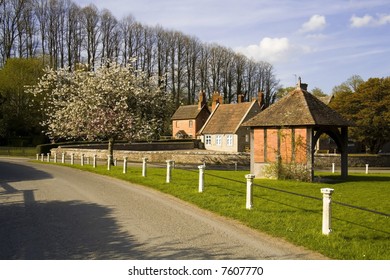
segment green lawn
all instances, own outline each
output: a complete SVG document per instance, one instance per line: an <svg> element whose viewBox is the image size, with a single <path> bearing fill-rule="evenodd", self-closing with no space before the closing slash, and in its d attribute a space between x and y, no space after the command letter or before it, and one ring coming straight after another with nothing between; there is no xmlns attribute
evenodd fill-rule
<svg viewBox="0 0 390 280"><path fill-rule="evenodd" d="M122 174L122 167L113 167L111 171L107 171L105 166L99 166L95 169L90 166L80 166L74 165L73 167L126 180L135 183L145 185L169 194L224 216L235 219L250 227L277 237L281 237L293 243L319 252L333 259L390 259L390 174L352 174L347 182L340 181L338 177L327 174L321 174L323 179L327 179L328 183L304 183L293 181L281 181L261 179L255 179L253 202L254 206L252 210L246 210L245 205L246 180L244 176L248 171L225 171L205 170L205 190L202 194L198 192L198 170L185 170L177 168L173 170L171 183L165 183L166 173L166 168L148 168L147 178L141 177L141 167L128 167L128 174ZM322 219L322 196L320 189L325 187L334 189L332 209L332 234L328 236L322 235L321 227ZM352 208L339 203L349 204L363 209ZM374 210L380 213L369 212L364 209Z"/></svg>
<svg viewBox="0 0 390 280"><path fill-rule="evenodd" d="M3 156L14 156L31 157L35 157L36 155L36 148L34 147L11 147L1 146L0 149L0 155Z"/></svg>

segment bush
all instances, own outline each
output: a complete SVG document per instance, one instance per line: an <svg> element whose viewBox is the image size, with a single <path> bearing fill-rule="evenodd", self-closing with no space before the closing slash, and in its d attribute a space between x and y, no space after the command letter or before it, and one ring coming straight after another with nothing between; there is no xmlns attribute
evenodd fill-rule
<svg viewBox="0 0 390 280"><path fill-rule="evenodd" d="M277 163L273 163L266 167L265 171L266 177L270 178L274 178L284 180L295 180L305 182L310 182L311 180L311 172L307 167L305 164L293 163L289 163L287 164L279 162L275 162Z"/></svg>

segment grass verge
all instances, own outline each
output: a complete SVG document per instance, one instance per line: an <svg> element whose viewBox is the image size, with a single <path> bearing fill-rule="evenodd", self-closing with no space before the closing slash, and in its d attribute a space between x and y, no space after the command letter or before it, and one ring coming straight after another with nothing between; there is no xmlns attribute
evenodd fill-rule
<svg viewBox="0 0 390 280"><path fill-rule="evenodd" d="M205 170L205 189L203 193L198 193L198 170L186 170L177 168L173 170L171 183L166 183L166 168L148 168L147 177L141 177L141 167L129 167L127 173L123 174L121 167L113 167L109 172L105 166L92 167L88 166L72 165L72 167L91 172L114 177L153 188L196 205L202 208L239 221L250 227L315 251L334 259L363 260L367 259L390 260L390 206L389 202L390 194L390 174L351 174L348 181L340 181L339 177L328 174L320 174L327 183L305 183L293 181L281 181L262 179L255 179L255 184L253 192L253 200L254 206L252 210L245 210L246 185L244 176L248 171L225 171ZM332 211L332 235L325 236L321 234L322 213L322 198L320 188L334 188Z"/></svg>

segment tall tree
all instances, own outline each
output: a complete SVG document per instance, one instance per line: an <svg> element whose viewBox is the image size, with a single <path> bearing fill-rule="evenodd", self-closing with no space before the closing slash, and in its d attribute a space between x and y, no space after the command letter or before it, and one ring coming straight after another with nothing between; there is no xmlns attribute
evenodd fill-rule
<svg viewBox="0 0 390 280"><path fill-rule="evenodd" d="M94 69L97 57L98 46L100 41L99 22L99 10L92 4L82 9L83 29L85 33L85 46L87 54L87 62L89 70L93 70Z"/></svg>
<svg viewBox="0 0 390 280"><path fill-rule="evenodd" d="M335 96L334 100L329 105L342 114L356 123L356 127L351 127L351 138L361 142L367 147L367 151L371 153L378 153L384 144L390 140L390 77L385 78L371 78L367 81L362 83L359 78L359 84L355 87L347 87L345 83L335 88L333 92Z"/></svg>
<svg viewBox="0 0 390 280"><path fill-rule="evenodd" d="M36 103L32 95L26 91L26 86L31 86L37 83L43 72L42 62L38 59L28 59L12 58L7 60L6 64L3 69L0 70L0 99L2 100L0 113L1 117L0 119L2 128L0 133L2 137L7 138L20 136L31 137L36 134L40 134L41 129L39 123L40 119L39 110L39 104Z"/></svg>

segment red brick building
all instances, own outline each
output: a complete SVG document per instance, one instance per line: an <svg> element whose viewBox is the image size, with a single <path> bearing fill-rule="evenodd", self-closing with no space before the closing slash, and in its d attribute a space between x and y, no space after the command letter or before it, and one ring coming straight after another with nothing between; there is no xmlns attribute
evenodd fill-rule
<svg viewBox="0 0 390 280"><path fill-rule="evenodd" d="M342 176L346 177L348 173L348 126L354 125L350 121L346 120L339 114L307 91L307 84L301 84L300 79L297 88L282 99L243 124L246 127L250 127L251 135L251 172L258 177L264 177L267 166L273 163L279 162L288 164L293 163L301 164L305 166L307 170L311 171L311 179L313 179L314 153L316 144L320 136L325 133L331 137L336 143L341 153L342 165Z"/></svg>
<svg viewBox="0 0 390 280"><path fill-rule="evenodd" d="M187 105L179 107L171 118L172 122L172 134L174 139L185 139L183 138L192 139L197 139L197 134L207 120L210 115L210 111L207 105L206 97L204 92L199 93L199 100L198 105Z"/></svg>

